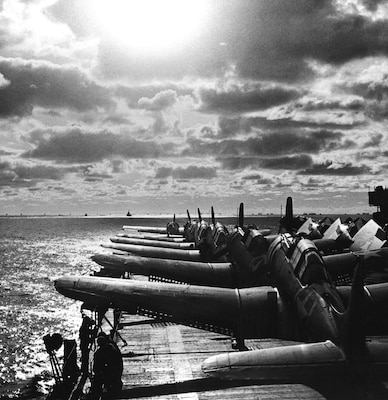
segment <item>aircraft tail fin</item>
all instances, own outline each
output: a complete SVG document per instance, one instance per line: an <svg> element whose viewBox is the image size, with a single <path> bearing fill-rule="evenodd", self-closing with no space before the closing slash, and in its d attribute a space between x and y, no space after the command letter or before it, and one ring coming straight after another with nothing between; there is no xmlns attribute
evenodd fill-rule
<svg viewBox="0 0 388 400"><path fill-rule="evenodd" d="M244 203L241 202L239 207L238 222L238 226L242 228L244 225Z"/></svg>
<svg viewBox="0 0 388 400"><path fill-rule="evenodd" d="M358 262L354 272L352 286L348 306L343 316L344 318L342 328L342 344L347 358L352 360L362 357L365 348L366 330L366 303L364 287L364 280L363 257L358 255Z"/></svg>
<svg viewBox="0 0 388 400"><path fill-rule="evenodd" d="M287 197L286 205L285 220L285 225L287 232L292 232L293 226L294 215L293 212L293 201L291 196Z"/></svg>

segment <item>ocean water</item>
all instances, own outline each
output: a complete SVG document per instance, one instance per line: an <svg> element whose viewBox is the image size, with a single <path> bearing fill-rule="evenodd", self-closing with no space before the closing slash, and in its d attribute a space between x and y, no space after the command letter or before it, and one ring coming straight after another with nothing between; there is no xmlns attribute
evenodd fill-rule
<svg viewBox="0 0 388 400"><path fill-rule="evenodd" d="M0 398L14 398L21 397L26 393L25 384L31 385L32 377L38 388L38 392L46 393L45 386L50 375L51 368L42 338L45 334L59 332L67 339L76 338L81 319L80 314L80 304L62 296L55 291L53 281L56 277L68 274L87 274L97 267L89 257L100 250L100 244L116 234L127 220L115 218L55 218L1 217L0 223Z"/></svg>
<svg viewBox="0 0 388 400"><path fill-rule="evenodd" d="M64 297L55 291L53 283L56 277L65 275L87 274L100 269L90 258L95 253L104 251L100 245L122 230L122 225L165 226L170 218L60 217L21 217L0 217L0 400L12 398L35 399L44 398L52 383L50 362L43 343L43 336L57 332L67 339L78 339L78 330L81 322L80 303ZM258 216L245 218L245 223L254 223L260 228L268 228L276 232L279 218L274 216ZM237 217L216 219L227 225L235 225ZM176 219L181 226L185 223L185 219Z"/></svg>

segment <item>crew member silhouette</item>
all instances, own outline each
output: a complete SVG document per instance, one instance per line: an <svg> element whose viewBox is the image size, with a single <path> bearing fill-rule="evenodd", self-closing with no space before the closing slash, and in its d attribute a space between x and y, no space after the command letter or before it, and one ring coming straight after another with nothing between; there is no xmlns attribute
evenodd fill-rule
<svg viewBox="0 0 388 400"><path fill-rule="evenodd" d="M114 395L120 392L122 387L122 380L121 380L123 369L123 365L122 356L120 350L111 343L107 335L103 333L100 333L97 338L98 349L96 351L94 355L94 363L93 367L94 377L92 383L90 395L92 399L98 399L101 395L104 389L110 394Z"/></svg>

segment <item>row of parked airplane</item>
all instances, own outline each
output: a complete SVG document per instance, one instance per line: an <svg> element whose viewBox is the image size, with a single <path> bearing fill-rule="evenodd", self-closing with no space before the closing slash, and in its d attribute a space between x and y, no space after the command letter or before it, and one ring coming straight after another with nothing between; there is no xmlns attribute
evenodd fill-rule
<svg viewBox="0 0 388 400"><path fill-rule="evenodd" d="M388 371L388 343L385 338L388 333L388 285L384 277L376 282L376 277L388 267L388 250L386 232L372 220L358 227L353 223L351 236L349 227L338 219L330 224L326 223L317 224L310 218L302 223L292 215L292 198L288 198L286 214L280 221L279 233L275 234L244 223L243 205L241 203L238 224L230 231L222 224L216 221L213 208L210 222L205 221L199 213L197 222L189 216L186 225L180 228L175 219L164 227L123 226L124 230L103 247L110 249L111 254L96 254L91 258L103 267L102 273L119 276L125 273L148 276L150 281L99 276L68 276L57 279L54 286L62 295L81 301L91 309L115 308L134 314L141 314L165 321L170 321L231 335L236 351L211 357L202 363L202 371L207 375L225 379L305 382L319 374L338 376L338 374L366 374L374 378L384 376ZM273 338L273 346L265 349L247 350L244 340L250 338ZM372 275L375 283L367 285L365 278Z"/></svg>

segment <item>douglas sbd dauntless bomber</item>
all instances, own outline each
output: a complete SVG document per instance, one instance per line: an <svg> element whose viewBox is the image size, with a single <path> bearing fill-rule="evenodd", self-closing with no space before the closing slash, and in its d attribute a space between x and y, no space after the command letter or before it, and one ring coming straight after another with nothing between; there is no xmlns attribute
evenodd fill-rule
<svg viewBox="0 0 388 400"><path fill-rule="evenodd" d="M152 277L153 280L158 280L186 283L197 285L228 287L248 287L268 284L268 268L266 260L268 247L278 235L269 235L268 230L259 230L253 227L244 228L243 207L241 203L237 228L230 235L224 225L215 222L214 211L212 207L212 225L191 223L190 217L185 227L186 232L189 226L197 242L184 242L198 248L196 261L187 257L188 252L176 251L158 247L162 240L172 238L160 238L156 241L150 241L156 249L149 251L148 246L140 247L148 256L139 256L139 253L124 252L127 247L116 243L125 243L126 238L122 239L122 234L112 239L113 244L102 246L124 251L120 254L95 254L92 259L104 267L105 271L110 270L119 274L126 272ZM374 237L377 230L382 231L372 220L367 224L352 238L338 218L319 238L313 240L318 249L323 253L326 267L335 283L344 282L346 276L349 282L354 270L356 257L354 251L363 252L369 266L378 261L385 263L388 259L388 249L380 249L384 241L378 241L374 247L364 245L360 237ZM307 222L297 230L297 235L318 237L316 229L311 235ZM294 218L290 209L291 202L289 198L285 221L291 221L291 231ZM338 254L338 251L350 246L352 252ZM152 257L152 251L162 254L163 258Z"/></svg>
<svg viewBox="0 0 388 400"><path fill-rule="evenodd" d="M243 206L240 205L239 222L230 234L222 224L215 221L213 208L211 225L206 223L199 212L199 222L192 221L189 214L185 227L181 229L174 219L166 229L147 228L159 234L133 235L125 233L112 240L113 255L96 254L92 258L109 271L120 274L127 272L169 280L170 283L110 278L99 276L62 277L55 281L56 290L65 296L84 302L84 307L104 311L109 308L118 309L133 314L149 315L156 319L170 321L230 335L237 349L246 350L245 339L258 338L281 339L289 342L266 349L228 353L211 357L202 364L204 374L227 379L277 380L283 379L301 382L318 372L345 373L363 368L376 374L388 372L388 347L384 339L370 337L388 335L388 282L364 285L364 275L377 266L387 267L386 233L375 223L365 224L352 238L338 219L322 235L310 220L298 226L292 212L292 201L289 197L279 234L274 235L251 226L244 227ZM167 248L166 243L190 245L189 249ZM337 284L355 273L351 286ZM146 227L130 227L145 232ZM196 258L186 256L195 250Z"/></svg>

